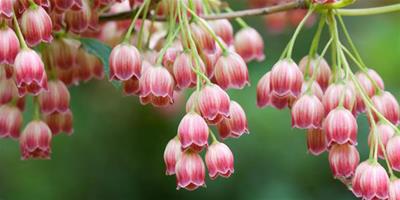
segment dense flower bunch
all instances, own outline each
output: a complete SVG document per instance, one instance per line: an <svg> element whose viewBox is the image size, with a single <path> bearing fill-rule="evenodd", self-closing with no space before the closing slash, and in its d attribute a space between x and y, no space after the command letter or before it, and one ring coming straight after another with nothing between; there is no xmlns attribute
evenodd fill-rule
<svg viewBox="0 0 400 200"><path fill-rule="evenodd" d="M335 14L335 10L330 10L325 14L321 15L319 25L310 49L310 53L302 59L298 64L291 59L292 49L298 33L314 9L311 7L308 13L300 24L279 61L260 80L257 86L257 103L259 107L270 106L280 109L288 107L291 111L292 127L306 130L308 152L314 155L319 155L326 151L329 153L329 163L334 177L340 180L351 189L355 196L364 199L388 199L395 200L400 198L400 192L399 182L393 171L400 171L400 132L397 126L400 122L399 103L390 92L385 90L383 80L375 70L367 68L353 44L340 15ZM369 139L370 155L368 159L360 163L360 157L357 148L357 141L358 127L356 118L363 113L367 115L370 127ZM327 23L331 37L319 56L317 53L321 35ZM339 38L339 24L346 37L347 42L351 48L349 50L344 46ZM323 57L330 46L332 51L332 61L330 65ZM356 74L352 72L348 58L360 69ZM388 171L378 162L379 158L386 161Z"/></svg>
<svg viewBox="0 0 400 200"><path fill-rule="evenodd" d="M214 13L222 9L219 1L205 2L198 0L165 0L159 1L115 0L33 0L0 0L0 11L1 17L0 38L2 46L0 50L1 75L0 82L0 136L19 139L23 159L36 158L50 158L52 137L61 132L71 134L73 117L70 107L70 96L68 87L94 79L102 79L106 73L112 83L122 85L123 95L138 95L142 104L150 104L157 107L165 107L173 104L179 93L188 89L193 92L187 102L185 115L180 122L176 136L167 145L164 156L167 175L176 175L177 187L192 190L205 185L205 170L207 166L210 178L229 177L234 171L234 160L231 149L217 139L237 138L248 132L246 115L240 104L230 99L226 89L241 89L249 84L247 62L254 60L260 61L264 59L264 43L258 32L239 18L240 30L235 34L230 22L224 19L220 20L206 21L198 15ZM100 57L84 44L84 37L96 38L113 46L106 58ZM131 20L99 22L99 15L118 13L131 10L134 14ZM20 134L23 122L22 114L27 96L33 101L33 116ZM150 18L163 17L167 22L157 22ZM205 165L199 153L205 150ZM212 125L219 134L219 137L210 130ZM104 65L109 73L102 70Z"/></svg>
<svg viewBox="0 0 400 200"><path fill-rule="evenodd" d="M240 18L235 18L241 29L235 32L228 19L205 20L204 15L215 16L223 10L229 13L231 9L220 1L185 0L0 0L0 137L19 139L22 159L50 159L52 137L62 132L69 134L73 132L73 115L70 108L70 96L68 87L94 79L102 79L106 76L115 85L120 85L124 95L136 95L143 105L150 104L156 107L166 107L172 105L184 91L192 92L186 103L186 113L180 121L176 135L166 145L164 156L167 175L176 175L177 187L193 190L205 185L206 167L211 180L219 176L227 178L234 172L234 157L232 151L222 141L229 138L236 138L249 133L245 111L238 102L231 99L227 92L231 89L242 89L249 84L247 62L264 60L264 43L259 33ZM309 2L309 10L300 9L284 15L292 15L292 24L298 25L294 35L288 44L279 61L260 80L257 86L257 103L259 107L272 106L279 109L291 108L293 127L307 130L307 144L310 153L316 156L328 150L330 164L334 176L350 187L356 196L365 199L400 199L400 183L392 171L400 171L400 159L399 104L393 95L384 89L384 82L375 70L366 67L353 44L340 15L335 12L336 7L353 0L314 0ZM317 8L324 9L308 55L296 64L291 57L296 38L304 25L312 23ZM366 113L370 124L370 158L362 163L356 146L358 127L356 119L361 113ZM100 22L100 17L124 12L132 12L132 18L127 20ZM33 101L33 117L29 119L21 132L26 99ZM319 56L318 51L321 35L327 23L331 37ZM338 21L351 48L347 49L339 40ZM360 71L353 75L347 58L359 67ZM323 58L330 46L332 51L332 60L330 64ZM378 162L378 158L386 160L388 173ZM265 1L262 5L278 4L286 1ZM92 38L100 40L114 48L105 45ZM204 162L201 155L204 151Z"/></svg>

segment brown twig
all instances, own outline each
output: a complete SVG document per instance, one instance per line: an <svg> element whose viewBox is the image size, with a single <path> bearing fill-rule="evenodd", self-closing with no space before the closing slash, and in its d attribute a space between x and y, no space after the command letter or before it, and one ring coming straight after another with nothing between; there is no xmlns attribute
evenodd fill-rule
<svg viewBox="0 0 400 200"><path fill-rule="evenodd" d="M206 15L200 16L204 19L207 20L226 19L230 19L240 17L263 15L265 15L280 12L290 10L297 8L306 7L306 1L304 0L294 0L296 1L288 2L288 3L271 6L261 8L251 9L244 10L226 13L216 14L210 15ZM110 21L116 21L120 20L129 19L136 10L135 11L131 11L123 12L115 14L109 14L100 16L100 20L101 22ZM164 21L167 19L164 17L158 17L158 16L154 19L157 21ZM149 16L150 19L153 16Z"/></svg>
<svg viewBox="0 0 400 200"><path fill-rule="evenodd" d="M306 0L294 0L294 1L286 3L273 6L269 6L260 8L243 10L225 13L216 14L208 15L202 15L201 17L206 20L226 19L230 19L240 17L254 16L261 15L266 15L279 12L286 11L298 8L307 8ZM386 13L400 11L400 3L378 7L371 8L351 9L336 9L336 13L345 16L354 16L373 15ZM101 15L99 20L102 22L109 21L115 21L127 19L130 19L131 17L137 10L123 12L114 14ZM165 21L166 19L165 17L157 16L155 18L156 21ZM151 14L148 18L152 18Z"/></svg>

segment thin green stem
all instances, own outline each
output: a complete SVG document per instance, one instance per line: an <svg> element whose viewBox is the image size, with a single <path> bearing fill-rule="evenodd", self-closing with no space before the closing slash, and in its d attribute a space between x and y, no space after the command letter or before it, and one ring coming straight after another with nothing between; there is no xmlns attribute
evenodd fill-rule
<svg viewBox="0 0 400 200"><path fill-rule="evenodd" d="M378 7L371 8L353 9L339 9L337 10L337 14L344 16L359 16L372 15L388 13L393 12L400 11L400 3L399 3L391 5Z"/></svg>
<svg viewBox="0 0 400 200"><path fill-rule="evenodd" d="M351 53L345 46L341 45L341 47L343 50L352 60L359 68L360 70L364 72L367 77L371 82L372 83L377 94L381 93L382 89L381 89L376 81L369 75L368 70L368 69L361 64Z"/></svg>
<svg viewBox="0 0 400 200"><path fill-rule="evenodd" d="M192 55L193 59L195 59L195 68L194 72L196 73L197 77L197 79L202 78L209 84L211 84L211 82L205 74L201 72L200 67L200 61L199 57L200 57L198 52L190 30L189 22L187 16L182 8L185 7L183 0L181 0L178 6L181 10L179 11L181 15L181 18L183 18L183 21L185 28L183 28L187 33L188 41L190 44L190 48ZM187 8L186 6L186 10L191 10Z"/></svg>
<svg viewBox="0 0 400 200"><path fill-rule="evenodd" d="M320 56L319 56L317 61L314 67L314 71L312 76L309 82L307 89L307 91L311 91L312 87L312 82L314 82L315 81L320 68L319 65L331 44L333 40L332 37L327 43L323 49L323 51L322 51Z"/></svg>
<svg viewBox="0 0 400 200"><path fill-rule="evenodd" d="M148 13L150 5L150 1L146 2L146 5L144 10L143 15L144 16L141 21L141 25L138 37L138 49L141 50L142 50L142 44L144 29L144 27Z"/></svg>
<svg viewBox="0 0 400 200"><path fill-rule="evenodd" d="M219 142L217 138L211 129L209 129L209 133L210 133L212 139L212 143L218 143Z"/></svg>
<svg viewBox="0 0 400 200"><path fill-rule="evenodd" d="M186 8L186 10L190 12L195 20L196 20L202 24L202 25L206 30L213 38L217 43L222 50L223 53L227 53L229 50L227 48L218 37L212 29L204 19L198 16L198 15L185 5L181 5Z"/></svg>
<svg viewBox="0 0 400 200"><path fill-rule="evenodd" d="M249 27L249 26L242 18L238 17L234 19L236 20L235 21L243 28ZM225 8L226 11L228 11L228 13L235 12L229 7Z"/></svg>
<svg viewBox="0 0 400 200"><path fill-rule="evenodd" d="M124 37L123 42L129 42L130 38L131 38L132 32L136 24L136 22L139 16L142 12L146 5L150 0L145 0L145 2L140 6L138 11L135 13L134 17L131 22L131 23Z"/></svg>
<svg viewBox="0 0 400 200"><path fill-rule="evenodd" d="M313 39L310 50L309 55L313 57L316 53L318 51L318 47L321 36L321 34L325 25L326 19L326 15L322 15L319 22L318 26L317 31Z"/></svg>
<svg viewBox="0 0 400 200"><path fill-rule="evenodd" d="M358 80L353 73L349 73L349 77L352 81L353 82L356 89L359 93L363 101L367 108L371 109L376 116L381 120L388 124L389 125L398 133L400 133L400 132L399 128L392 123L381 114L373 104L372 101L365 91L361 85ZM344 64L347 69L351 72L350 66L345 58L344 53L343 54Z"/></svg>
<svg viewBox="0 0 400 200"><path fill-rule="evenodd" d="M13 19L14 25L16 32L17 35L21 45L22 50L23 49L29 49L29 48L26 43L21 30L19 26L18 21L15 14L13 14Z"/></svg>
<svg viewBox="0 0 400 200"><path fill-rule="evenodd" d="M309 75L310 64L312 59L315 57L317 50L318 52L318 47L320 40L321 34L325 24L325 20L326 16L324 15L322 15L319 22L316 34L314 36L309 53L309 55L307 61L306 68L304 76L307 79Z"/></svg>
<svg viewBox="0 0 400 200"><path fill-rule="evenodd" d="M157 61L156 60L157 65L161 65L162 61L163 58L165 54L168 49L172 44L174 40L177 36L181 28L181 26L178 26L178 27L175 31L174 33L168 35L167 41L164 46L161 50L158 56Z"/></svg>
<svg viewBox="0 0 400 200"><path fill-rule="evenodd" d="M33 115L33 119L36 120L40 120L41 115L40 114L40 106L38 98L38 96L34 96L33 99L34 110Z"/></svg>
<svg viewBox="0 0 400 200"><path fill-rule="evenodd" d="M288 42L288 47L287 58L291 58L294 45L297 37L300 31L309 17L313 12L314 10L313 8L309 8L308 12L299 24L296 29L289 43Z"/></svg>
<svg viewBox="0 0 400 200"><path fill-rule="evenodd" d="M339 50L339 45L340 43L339 38L336 21L332 12L329 12L328 14L329 26L330 32L332 36L333 40L332 49L332 67L334 71L333 72L333 82L336 82L338 79L341 72L341 67L342 67Z"/></svg>
<svg viewBox="0 0 400 200"><path fill-rule="evenodd" d="M386 162L387 167L389 172L390 177L394 177L394 174L389 161L386 150L381 138L381 134L377 131L376 126L376 124L373 117L371 109L367 109L367 111L368 117L371 123L371 131L373 135L374 139L374 141L371 141L370 154L370 159L372 158L371 154L372 148L371 148L373 144L378 143L380 147L384 157L384 159ZM378 151L378 150L376 147L375 149Z"/></svg>

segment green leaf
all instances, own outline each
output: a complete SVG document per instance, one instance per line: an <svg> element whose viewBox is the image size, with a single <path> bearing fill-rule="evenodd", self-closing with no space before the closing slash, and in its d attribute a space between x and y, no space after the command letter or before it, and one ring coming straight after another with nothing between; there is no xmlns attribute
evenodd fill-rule
<svg viewBox="0 0 400 200"><path fill-rule="evenodd" d="M91 38L80 38L80 41L85 50L89 53L94 55L100 59L103 64L104 70L106 77L109 77L110 72L109 63L109 57L111 53L112 49L111 47L105 44L98 40ZM118 89L121 88L121 83L118 81L111 81L112 85Z"/></svg>

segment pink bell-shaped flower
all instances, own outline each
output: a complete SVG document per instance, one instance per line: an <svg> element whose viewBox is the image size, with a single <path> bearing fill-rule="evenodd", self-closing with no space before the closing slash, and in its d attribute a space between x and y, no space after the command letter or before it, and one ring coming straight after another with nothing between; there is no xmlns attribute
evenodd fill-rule
<svg viewBox="0 0 400 200"><path fill-rule="evenodd" d="M325 132L327 137L328 147L330 147L334 144L344 144L348 143L353 145L357 145L357 134L358 126L355 118L353 114L348 110L341 107L339 107L331 111L330 111L323 123L323 128Z"/></svg>
<svg viewBox="0 0 400 200"><path fill-rule="evenodd" d="M52 134L50 129L44 121L39 121L35 120L27 124L24 130L21 135L20 139L20 146L22 155L22 159L36 158L43 159L49 159L51 151L51 142Z"/></svg>
<svg viewBox="0 0 400 200"><path fill-rule="evenodd" d="M205 157L206 166L207 166L210 178L215 179L219 176L227 178L234 172L234 157L231 151L228 146L223 143L217 142L215 142L211 144L207 150Z"/></svg>
<svg viewBox="0 0 400 200"><path fill-rule="evenodd" d="M215 78L216 82L222 89L226 89L231 88L241 89L247 84L249 84L249 78L247 66L242 57L237 54L233 52L228 52L230 53L224 54L218 59L215 65Z"/></svg>
<svg viewBox="0 0 400 200"><path fill-rule="evenodd" d="M271 71L270 80L270 87L272 95L280 97L297 97L301 92L303 81L303 75L297 65L294 61L288 59L284 59L277 62L273 67Z"/></svg>
<svg viewBox="0 0 400 200"><path fill-rule="evenodd" d="M255 60L260 61L264 60L265 59L264 48L264 42L261 36L255 29L250 27L246 27L237 32L235 36L235 42L234 44L236 52L242 57L244 61L248 62L255 59Z"/></svg>
<svg viewBox="0 0 400 200"><path fill-rule="evenodd" d="M16 57L20 49L20 44L17 36L13 30L7 26L5 26L0 28L0 42L1 46L0 51L0 64L13 64Z"/></svg>
<svg viewBox="0 0 400 200"><path fill-rule="evenodd" d="M199 154L198 154L194 152L189 151L182 153L182 154L181 158L177 161L175 169L176 169L177 187L177 189L184 188L191 191L197 189L198 187L205 186L205 167L202 159Z"/></svg>
<svg viewBox="0 0 400 200"><path fill-rule="evenodd" d="M359 153L355 146L354 146L350 144L334 144L331 148L329 152L329 161L332 172L334 177L337 178L348 178L352 177L355 171L355 170L359 163Z"/></svg>
<svg viewBox="0 0 400 200"><path fill-rule="evenodd" d="M203 118L198 114L194 112L190 112L185 115L181 121L178 128L178 135L182 148L184 151L189 149L195 152L199 152L203 150L203 148L207 147L208 145L208 141L209 129L207 124Z"/></svg>
<svg viewBox="0 0 400 200"><path fill-rule="evenodd" d="M28 45L31 46L35 46L41 42L49 42L53 39L52 34L52 22L50 17L47 13L42 7L36 5L30 7L25 11L21 17L20 22L21 26L21 30Z"/></svg>
<svg viewBox="0 0 400 200"><path fill-rule="evenodd" d="M299 128L310 129L314 129L321 128L323 119L324 119L325 115L325 111L323 105L319 99L314 95L304 94L306 95L301 96L294 104L292 108L292 127Z"/></svg>
<svg viewBox="0 0 400 200"><path fill-rule="evenodd" d="M126 81L134 77L137 79L139 79L141 75L141 69L142 65L141 58L139 51L132 45L126 43L122 43L113 48L112 52L111 52L109 61L110 67L110 80L117 80Z"/></svg>
<svg viewBox="0 0 400 200"><path fill-rule="evenodd" d="M237 138L244 134L248 134L249 133L248 129L248 125L246 115L243 109L237 102L233 101L231 101L230 106L230 117L228 118L224 118L217 126L219 133L220 137L224 139L231 137L232 138Z"/></svg>
<svg viewBox="0 0 400 200"><path fill-rule="evenodd" d="M175 169L176 164L181 157L182 156L181 143L180 143L178 138L176 137L169 141L165 149L164 154L164 161L166 168L166 175L174 175L176 170Z"/></svg>
<svg viewBox="0 0 400 200"><path fill-rule="evenodd" d="M27 92L31 93L35 95L39 94L42 91L47 90L48 86L47 85L47 76L44 67L44 65L40 57L34 50L28 49L23 49L17 54L14 65L16 77L16 82L20 95L23 96Z"/></svg>

